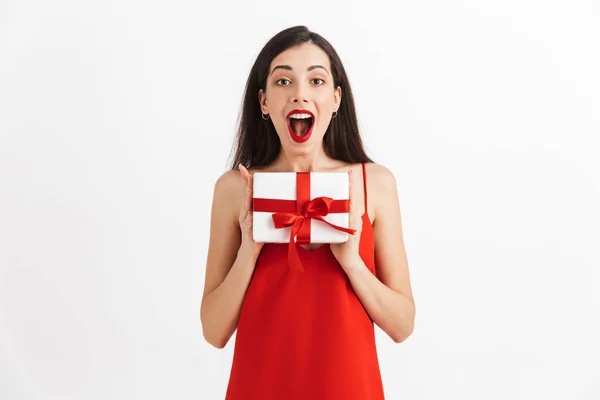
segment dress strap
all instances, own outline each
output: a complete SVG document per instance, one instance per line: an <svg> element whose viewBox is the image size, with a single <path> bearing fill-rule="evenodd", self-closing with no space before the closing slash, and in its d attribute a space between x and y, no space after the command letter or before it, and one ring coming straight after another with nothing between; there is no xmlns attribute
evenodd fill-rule
<svg viewBox="0 0 600 400"><path fill-rule="evenodd" d="M365 210L365 214L369 213L368 212L367 203L367 183L366 170L366 166L364 162L362 164L363 177L364 189L364 198Z"/></svg>

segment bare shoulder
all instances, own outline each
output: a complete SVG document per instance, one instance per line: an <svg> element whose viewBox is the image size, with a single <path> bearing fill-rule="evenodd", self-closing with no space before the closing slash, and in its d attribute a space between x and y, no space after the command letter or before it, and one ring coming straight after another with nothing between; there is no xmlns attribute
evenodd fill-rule
<svg viewBox="0 0 600 400"><path fill-rule="evenodd" d="M213 205L216 203L231 211L233 217L234 215L237 221L237 214L245 198L245 182L239 170L228 170L221 175L215 182L214 190Z"/></svg>
<svg viewBox="0 0 600 400"><path fill-rule="evenodd" d="M395 176L390 169L380 164L374 163L367 163L366 167L368 186L369 201L375 205L375 220L390 207L397 206L397 184Z"/></svg>
<svg viewBox="0 0 600 400"><path fill-rule="evenodd" d="M374 182L378 186L382 185L385 190L386 186L389 189L391 185L395 186L396 184L395 177L392 171L388 168L380 164L374 163L367 163L366 166L369 183Z"/></svg>
<svg viewBox="0 0 600 400"><path fill-rule="evenodd" d="M232 198L228 196L239 194L240 190L243 190L244 185L244 181L239 171L235 170L228 170L221 175L215 182L215 196L221 197L220 201L221 200L229 199L230 201Z"/></svg>
<svg viewBox="0 0 600 400"><path fill-rule="evenodd" d="M407 258L404 240L401 213L396 178L390 169L378 164L367 164L367 172L370 198L375 203L376 215L373 225L376 270L378 278L387 286L403 294L414 304Z"/></svg>
<svg viewBox="0 0 600 400"><path fill-rule="evenodd" d="M215 181L210 221L210 236L207 257L205 283L203 301L225 278L236 256L240 241L239 213L244 196L244 181L239 171L229 170L224 173Z"/></svg>

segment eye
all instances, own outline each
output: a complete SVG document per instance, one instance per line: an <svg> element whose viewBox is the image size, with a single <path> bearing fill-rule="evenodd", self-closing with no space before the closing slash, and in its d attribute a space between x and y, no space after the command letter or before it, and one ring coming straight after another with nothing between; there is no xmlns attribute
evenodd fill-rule
<svg viewBox="0 0 600 400"><path fill-rule="evenodd" d="M323 83L319 84L317 85L321 85L325 83L325 81L323 79L319 78L314 78L313 81L320 81Z"/></svg>
<svg viewBox="0 0 600 400"><path fill-rule="evenodd" d="M284 81L291 82L288 79L282 78L280 79L279 79L276 81L275 81L278 85L283 86L289 86L287 85L279 84L279 82Z"/></svg>

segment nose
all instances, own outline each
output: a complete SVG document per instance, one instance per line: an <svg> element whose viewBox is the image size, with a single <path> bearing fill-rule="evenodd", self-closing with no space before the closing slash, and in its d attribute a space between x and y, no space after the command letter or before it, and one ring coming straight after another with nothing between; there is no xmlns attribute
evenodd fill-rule
<svg viewBox="0 0 600 400"><path fill-rule="evenodd" d="M301 101L305 103L308 103L309 99L307 93L306 94L306 89L303 84L298 84L297 89L292 96L291 99L293 103L297 103L297 102Z"/></svg>

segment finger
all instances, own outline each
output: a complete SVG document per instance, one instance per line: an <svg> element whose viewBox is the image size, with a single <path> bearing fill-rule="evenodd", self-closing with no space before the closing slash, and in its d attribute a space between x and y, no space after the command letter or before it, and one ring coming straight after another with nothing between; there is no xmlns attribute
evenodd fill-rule
<svg viewBox="0 0 600 400"><path fill-rule="evenodd" d="M349 181L349 228L354 229L354 217L353 219L355 202L353 194L353 179L352 170L348 171Z"/></svg>
<svg viewBox="0 0 600 400"><path fill-rule="evenodd" d="M357 183L353 172L352 175L351 196L352 198L351 217L353 221L352 229L354 229L357 231L355 234L360 232L362 228L362 220L361 211L359 205L360 203L358 198L358 194L360 186Z"/></svg>
<svg viewBox="0 0 600 400"><path fill-rule="evenodd" d="M249 213L251 216L252 211L253 191L253 179L251 175L249 175L248 180L247 188L246 190L248 198L247 206L248 206Z"/></svg>
<svg viewBox="0 0 600 400"><path fill-rule="evenodd" d="M248 182L250 177L250 175L247 169L241 164L240 163L238 167L239 169L241 174L244 179L246 186L248 186Z"/></svg>
<svg viewBox="0 0 600 400"><path fill-rule="evenodd" d="M248 170L242 165L240 163L239 168L240 172L244 180L246 190L252 190L252 177Z"/></svg>
<svg viewBox="0 0 600 400"><path fill-rule="evenodd" d="M353 171L350 171L350 197L351 205L350 209L351 213L352 216L356 215L358 202L357 201L356 188L354 176Z"/></svg>
<svg viewBox="0 0 600 400"><path fill-rule="evenodd" d="M241 214L244 216L250 211L252 194L250 188L251 188L248 184L249 174L247 170L244 166L240 164L239 167L240 172L245 182L244 191L245 197L242 205Z"/></svg>
<svg viewBox="0 0 600 400"><path fill-rule="evenodd" d="M245 188L244 192L244 196L245 195L243 199L240 211L240 215L243 219L248 214L249 208L248 196L248 192Z"/></svg>
<svg viewBox="0 0 600 400"><path fill-rule="evenodd" d="M352 205L352 170L348 171L349 183L349 203L351 207Z"/></svg>

